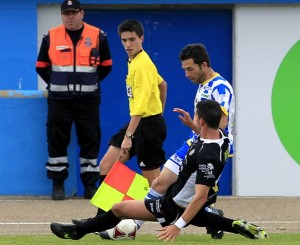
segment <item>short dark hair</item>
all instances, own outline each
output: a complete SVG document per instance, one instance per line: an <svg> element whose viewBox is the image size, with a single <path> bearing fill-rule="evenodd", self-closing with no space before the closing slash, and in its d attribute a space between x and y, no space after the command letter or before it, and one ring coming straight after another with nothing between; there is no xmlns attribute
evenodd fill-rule
<svg viewBox="0 0 300 245"><path fill-rule="evenodd" d="M222 112L220 104L216 101L212 100L205 100L198 102L196 106L196 111L198 118L203 118L203 119L210 128L217 129L219 128L220 120L221 120Z"/></svg>
<svg viewBox="0 0 300 245"><path fill-rule="evenodd" d="M119 36L124 32L135 32L139 38L140 37L143 35L144 35L144 28L142 24L138 20L132 19L127 19L129 20L125 20L120 24L119 24L118 28L118 32Z"/></svg>
<svg viewBox="0 0 300 245"><path fill-rule="evenodd" d="M180 56L179 54L179 59L182 61L192 58L193 59L195 64L201 65L204 62L206 62L208 67L211 67L209 55L204 45L200 43L195 43L197 44L190 44L184 47L181 51Z"/></svg>

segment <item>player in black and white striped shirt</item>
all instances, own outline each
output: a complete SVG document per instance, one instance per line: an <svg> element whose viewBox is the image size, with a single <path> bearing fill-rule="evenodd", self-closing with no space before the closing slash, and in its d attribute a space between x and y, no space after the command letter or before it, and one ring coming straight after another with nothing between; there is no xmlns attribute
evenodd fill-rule
<svg viewBox="0 0 300 245"><path fill-rule="evenodd" d="M162 226L158 235L158 240L171 241L176 239L182 228L190 224L201 227L210 227L216 230L221 230L242 235L252 239L261 239L268 238L267 233L261 228L255 225L242 220L236 220L224 217L208 211L204 208L214 202L217 197L214 190L215 185L222 171L228 155L229 140L219 129L219 125L222 113L220 105L216 101L210 100L198 102L195 121L201 136L199 136L189 150L177 180L173 185L169 187L165 196L156 199L136 200L124 201L114 205L111 210L104 214L99 215L82 223L68 225L57 223L52 223L50 227L53 233L60 238L78 240L88 233L99 232L114 227L123 219L137 219L149 221L159 221Z"/></svg>

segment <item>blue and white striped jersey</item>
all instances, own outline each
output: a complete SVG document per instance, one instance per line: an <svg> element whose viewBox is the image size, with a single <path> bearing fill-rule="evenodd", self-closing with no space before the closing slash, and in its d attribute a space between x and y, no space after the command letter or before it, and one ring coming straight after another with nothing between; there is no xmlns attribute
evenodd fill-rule
<svg viewBox="0 0 300 245"><path fill-rule="evenodd" d="M196 106L199 101L208 100L213 100L217 101L220 105L224 113L228 118L228 123L227 127L224 131L228 136L230 142L229 157L233 156L234 149L233 144L233 128L234 124L235 104L235 99L232 87L230 83L216 72L213 77L207 80L203 83L199 85L194 101L194 110L196 110ZM168 161L172 161L177 167L172 169L171 165L167 165L170 170L171 168L173 172L177 173L178 169L185 157L190 147L195 140L198 136L192 130L188 140L184 141L182 146L177 150L175 154L170 157Z"/></svg>
<svg viewBox="0 0 300 245"><path fill-rule="evenodd" d="M194 103L195 109L198 102L205 100L213 100L217 101L220 105L224 114L228 117L228 125L224 131L228 134L228 139L229 137L231 147L230 148L230 155L234 154L233 153L233 128L234 124L235 104L235 99L232 86L229 82L217 73L213 77L203 83L199 85L195 98Z"/></svg>

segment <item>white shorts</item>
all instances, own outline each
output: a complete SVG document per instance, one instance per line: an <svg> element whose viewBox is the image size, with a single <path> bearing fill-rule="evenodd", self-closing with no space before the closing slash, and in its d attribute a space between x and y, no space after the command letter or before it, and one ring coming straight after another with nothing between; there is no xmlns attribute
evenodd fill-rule
<svg viewBox="0 0 300 245"><path fill-rule="evenodd" d="M183 161L180 157L178 157L176 153L174 154L168 159L164 165L164 167L168 168L170 170L176 174L177 175L179 174L180 168L182 164L182 160Z"/></svg>

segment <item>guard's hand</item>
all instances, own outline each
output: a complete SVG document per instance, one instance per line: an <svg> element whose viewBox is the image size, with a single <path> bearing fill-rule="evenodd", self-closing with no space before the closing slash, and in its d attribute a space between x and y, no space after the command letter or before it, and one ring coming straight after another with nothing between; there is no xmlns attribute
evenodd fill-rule
<svg viewBox="0 0 300 245"><path fill-rule="evenodd" d="M158 230L159 232L157 236L159 240L165 241L166 242L171 241L171 242L175 241L176 237L179 235L181 230L175 225L171 225L162 228Z"/></svg>

